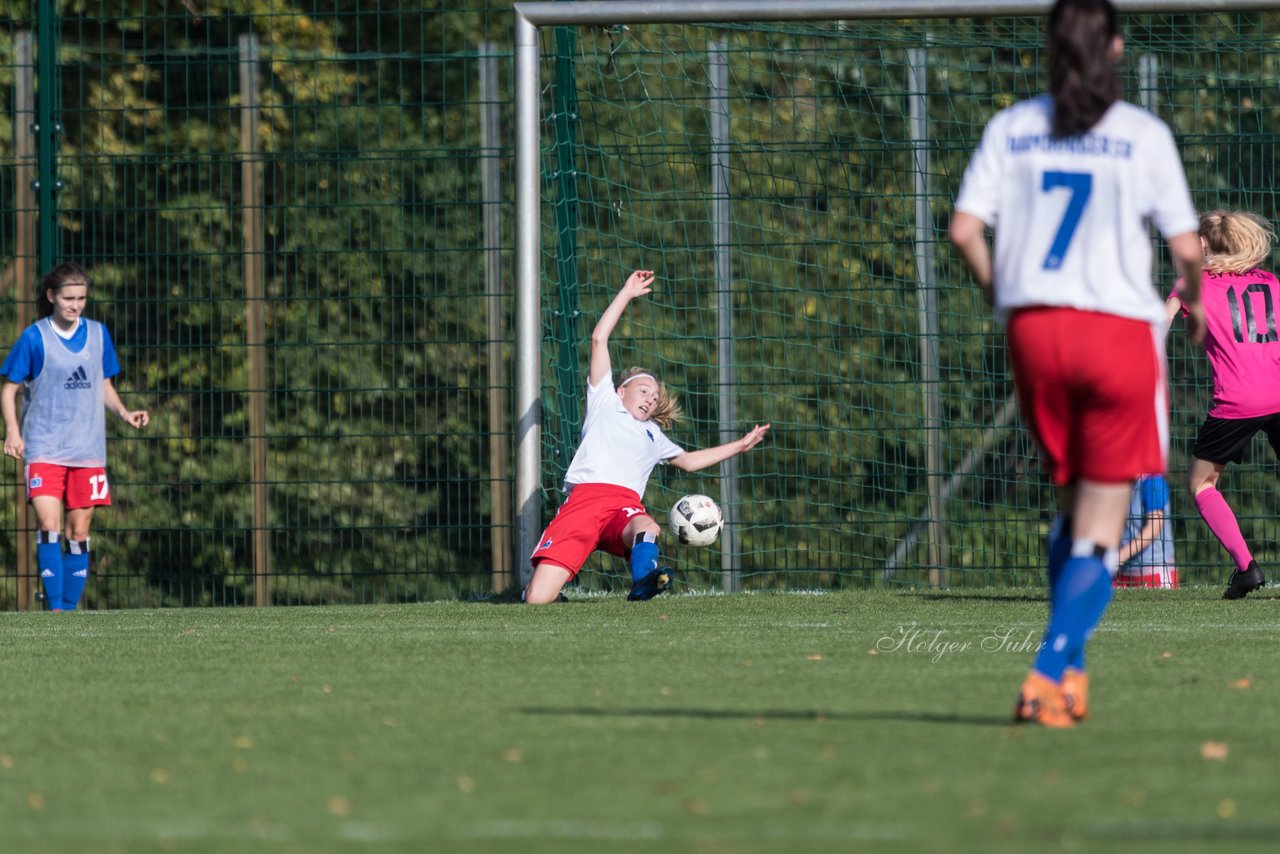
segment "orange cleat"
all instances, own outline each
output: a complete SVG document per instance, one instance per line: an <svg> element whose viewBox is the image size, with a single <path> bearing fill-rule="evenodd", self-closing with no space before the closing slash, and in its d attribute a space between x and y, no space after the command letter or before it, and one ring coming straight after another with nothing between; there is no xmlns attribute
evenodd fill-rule
<svg viewBox="0 0 1280 854"><path fill-rule="evenodd" d="M1085 719L1089 714L1088 701L1088 676L1084 671L1074 668L1067 668L1064 673L1061 686L1067 712L1074 720L1079 721Z"/></svg>
<svg viewBox="0 0 1280 854"><path fill-rule="evenodd" d="M1014 712L1014 720L1018 723L1031 723L1050 728L1067 728L1075 726L1075 720L1067 710L1065 697L1061 686L1034 670L1027 677L1022 686Z"/></svg>

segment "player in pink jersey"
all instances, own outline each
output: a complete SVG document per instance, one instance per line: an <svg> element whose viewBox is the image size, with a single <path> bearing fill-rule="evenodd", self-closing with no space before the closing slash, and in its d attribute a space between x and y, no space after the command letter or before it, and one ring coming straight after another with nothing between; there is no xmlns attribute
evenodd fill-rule
<svg viewBox="0 0 1280 854"><path fill-rule="evenodd" d="M664 462L689 472L703 469L757 446L771 425L757 425L739 440L710 448L685 451L662 433L680 417L679 405L653 373L637 368L628 369L614 386L608 344L611 333L631 300L651 293L655 273L644 269L633 272L600 318L591 336L586 415L580 443L565 475L566 500L544 532L531 559L535 570L523 596L532 605L557 601L564 585L575 577L590 554L599 549L628 559L633 580L628 600L648 600L672 587L671 570L659 566L658 536L661 528L643 506L642 497L653 467Z"/></svg>
<svg viewBox="0 0 1280 854"><path fill-rule="evenodd" d="M1269 222L1249 212L1217 210L1201 216L1199 232L1205 255L1200 298L1207 318L1207 332L1203 343L1211 365L1213 380L1213 403L1196 437L1188 485L1201 516L1236 564L1223 598L1239 600L1266 582L1243 537L1237 519L1217 487L1227 463L1241 461L1246 447L1258 431L1265 431L1274 450L1280 455L1280 336L1277 331L1276 310L1280 303L1280 281L1259 266L1269 257L1275 233ZM1177 290L1165 304L1169 320L1185 308Z"/></svg>
<svg viewBox="0 0 1280 854"><path fill-rule="evenodd" d="M1152 222L1165 238L1185 279L1199 284L1201 255L1195 213L1173 136L1159 118L1119 99L1120 85L1115 65L1124 49L1114 6L1107 0L1058 0L1049 13L1047 46L1050 92L1001 110L988 123L965 174L950 227L951 239L1006 323L1010 358L1023 419L1038 441L1064 517L1048 553L1050 616L1043 643L1015 703L1014 720L1067 728L1087 715L1086 643L1108 606L1133 482L1140 474L1164 472L1168 414L1163 352L1164 310L1152 284ZM1202 319L1193 286L1186 293L1193 339ZM995 232L994 253L986 242L985 228Z"/></svg>

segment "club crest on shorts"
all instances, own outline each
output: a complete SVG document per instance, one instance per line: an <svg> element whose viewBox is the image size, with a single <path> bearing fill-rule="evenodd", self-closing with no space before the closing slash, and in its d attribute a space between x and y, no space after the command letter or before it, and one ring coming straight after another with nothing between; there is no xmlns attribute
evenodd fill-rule
<svg viewBox="0 0 1280 854"><path fill-rule="evenodd" d="M29 489L36 489L41 487L43 482L42 477L37 476L30 479L29 484Z"/></svg>

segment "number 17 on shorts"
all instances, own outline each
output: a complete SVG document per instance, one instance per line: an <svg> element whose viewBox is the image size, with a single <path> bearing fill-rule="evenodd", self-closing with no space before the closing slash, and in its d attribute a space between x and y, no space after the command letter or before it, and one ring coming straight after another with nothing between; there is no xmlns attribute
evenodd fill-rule
<svg viewBox="0 0 1280 854"><path fill-rule="evenodd" d="M53 497L62 501L65 509L77 509L99 506L111 505L109 482L104 467L70 467L48 463L33 463L26 466L26 476L28 500L43 496Z"/></svg>

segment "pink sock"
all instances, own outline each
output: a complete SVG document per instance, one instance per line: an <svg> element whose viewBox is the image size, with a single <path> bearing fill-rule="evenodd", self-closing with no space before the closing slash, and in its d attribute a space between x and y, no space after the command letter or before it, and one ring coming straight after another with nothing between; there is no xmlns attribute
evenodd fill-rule
<svg viewBox="0 0 1280 854"><path fill-rule="evenodd" d="M1196 494L1195 501L1200 514L1208 526L1233 559L1239 571L1244 571L1253 559L1239 527L1236 517L1220 492L1215 488L1209 487Z"/></svg>

